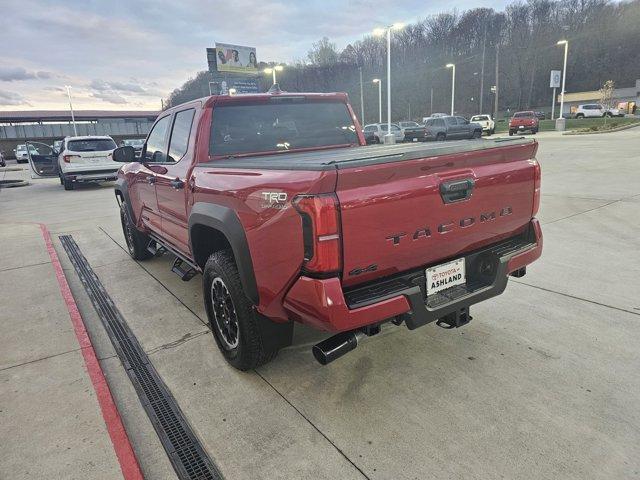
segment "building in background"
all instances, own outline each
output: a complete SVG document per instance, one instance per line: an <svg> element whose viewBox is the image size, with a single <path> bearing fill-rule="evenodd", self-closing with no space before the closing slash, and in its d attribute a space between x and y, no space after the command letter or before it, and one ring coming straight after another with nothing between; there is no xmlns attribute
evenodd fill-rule
<svg viewBox="0 0 640 480"><path fill-rule="evenodd" d="M13 158L16 146L29 140L50 144L65 137L74 135L70 111L34 110L22 111L0 111L0 151L4 152L5 158ZM122 139L145 138L159 113L155 111L118 111L96 110L79 110L74 112L78 135L110 135L118 144Z"/></svg>
<svg viewBox="0 0 640 480"><path fill-rule="evenodd" d="M640 103L640 79L635 81L635 86L615 89L613 95L614 107L618 108L626 113L634 113L634 107L637 108ZM569 115L574 114L579 104L598 103L600 100L600 94L598 90L590 91L570 93L565 93L564 104L564 114ZM560 102L560 94L557 98L558 105Z"/></svg>

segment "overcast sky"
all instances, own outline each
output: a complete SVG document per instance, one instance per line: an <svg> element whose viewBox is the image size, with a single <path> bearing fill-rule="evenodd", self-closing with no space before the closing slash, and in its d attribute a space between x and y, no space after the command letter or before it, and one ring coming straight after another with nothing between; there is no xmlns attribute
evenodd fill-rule
<svg viewBox="0 0 640 480"><path fill-rule="evenodd" d="M390 2L392 13L386 13L383 1L354 0L350 1L328 0L285 1L271 0L182 0L167 2L144 0L79 1L1 0L2 26L0 56L0 110L41 109L57 109L68 108L64 85L71 85L75 109L160 109L160 100L198 71L206 69L206 48L217 42L256 46L258 60L288 62L305 57L313 42L326 35L341 48L369 33L373 28L398 21L409 22L455 7L459 10L482 6L502 9L507 2L503 0L462 0L453 4L444 0L425 1L414 0Z"/></svg>

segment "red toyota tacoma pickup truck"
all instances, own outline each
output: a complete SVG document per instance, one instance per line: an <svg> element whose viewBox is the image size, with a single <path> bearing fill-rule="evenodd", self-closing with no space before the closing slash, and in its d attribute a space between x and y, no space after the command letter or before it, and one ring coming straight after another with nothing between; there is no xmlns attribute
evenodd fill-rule
<svg viewBox="0 0 640 480"><path fill-rule="evenodd" d="M537 133L539 129L539 120L534 111L523 111L521 112L515 112L511 119L509 121L509 135L512 136L517 132L530 131L532 135Z"/></svg>
<svg viewBox="0 0 640 480"><path fill-rule="evenodd" d="M535 217L540 200L540 167L535 158L537 143L532 140L510 138L440 143L368 146L345 93L320 94L284 93L277 90L265 94L206 97L165 111L155 120L139 159L131 147L120 147L112 153L115 160L128 163L120 169L115 188L127 245L132 258L142 260L166 251L176 256L172 269L186 281L201 272L205 306L213 335L225 359L236 368L246 371L272 359L282 347L291 344L294 321L335 334L312 348L315 358L324 365L356 347L363 338L377 334L385 322L414 329L433 321L445 328L459 327L470 321L469 306L502 293L510 276L523 276L527 265L539 257L543 246L540 225Z"/></svg>

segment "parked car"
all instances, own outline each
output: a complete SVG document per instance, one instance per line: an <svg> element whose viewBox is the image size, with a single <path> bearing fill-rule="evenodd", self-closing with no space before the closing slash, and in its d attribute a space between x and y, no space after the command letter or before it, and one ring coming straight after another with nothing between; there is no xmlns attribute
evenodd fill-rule
<svg viewBox="0 0 640 480"><path fill-rule="evenodd" d="M409 141L414 142L427 140L427 135L425 126L412 121L403 121L398 123L398 125L402 130L404 137L404 141Z"/></svg>
<svg viewBox="0 0 640 480"><path fill-rule="evenodd" d="M116 174L121 165L113 160L112 153L117 146L113 139L108 136L80 136L76 137L66 137L63 141L58 157L58 171L61 183L66 190L73 190L76 183L107 181L116 179Z"/></svg>
<svg viewBox="0 0 640 480"><path fill-rule="evenodd" d="M17 163L28 163L29 159L29 156L26 144L20 144L13 150ZM33 147L29 147L29 149L36 153L35 149Z"/></svg>
<svg viewBox="0 0 640 480"><path fill-rule="evenodd" d="M0 151L0 167L6 167L6 162L4 156L4 152L2 151Z"/></svg>
<svg viewBox="0 0 640 480"><path fill-rule="evenodd" d="M378 124L369 124L364 127L367 134L372 139L369 143L384 143L384 137L387 133L388 123L380 123ZM404 134L401 128L396 124L391 123L391 133L394 135L396 143L402 142L404 139Z"/></svg>
<svg viewBox="0 0 640 480"><path fill-rule="evenodd" d="M377 124L366 125L363 129L363 133L365 138L366 145L375 144L379 144L380 140L376 134L378 130Z"/></svg>
<svg viewBox="0 0 640 480"><path fill-rule="evenodd" d="M509 135L511 136L518 132L530 131L533 135L537 133L539 129L539 121L534 111L523 111L521 112L515 112L511 119L509 121Z"/></svg>
<svg viewBox="0 0 640 480"><path fill-rule="evenodd" d="M148 135L142 158L136 160L132 146L120 147L113 152L114 159L123 163L114 187L129 255L141 261L166 251L176 256L172 270L185 281L202 272L203 300L213 337L223 357L234 367L246 371L273 359L281 347L291 344L294 321L335 335L313 346L313 355L325 365L355 348L364 338L376 335L383 326L404 324L411 330L431 322L450 328L461 327L470 321L469 306L504 292L510 275L520 277L526 273L526 266L540 256L542 248L541 227L535 218L540 200L540 168L535 159L537 142L527 139L452 144L445 152L440 145L398 145L383 148L366 147L346 94L277 93L212 97L176 106L161 113Z"/></svg>
<svg viewBox="0 0 640 480"><path fill-rule="evenodd" d="M427 139L432 140L443 141L449 139L463 139L480 138L482 135L482 127L480 124L471 122L463 117L446 116L444 117L438 117L429 119L425 126L427 130Z"/></svg>
<svg viewBox="0 0 640 480"><path fill-rule="evenodd" d="M616 108L608 108L600 104L584 104L578 106L575 112L575 118L586 118L605 117L620 116L624 116L624 112L622 112Z"/></svg>
<svg viewBox="0 0 640 480"><path fill-rule="evenodd" d="M138 157L141 153L144 145L145 140L143 139L126 139L121 141L120 146L131 146L133 147Z"/></svg>
<svg viewBox="0 0 640 480"><path fill-rule="evenodd" d="M534 113L536 117L540 120L544 120L546 119L546 115L544 112L540 111L535 111Z"/></svg>
<svg viewBox="0 0 640 480"><path fill-rule="evenodd" d="M470 122L476 123L482 126L482 131L488 133L486 134L491 135L495 133L495 123L491 116L486 114L476 115L471 117Z"/></svg>

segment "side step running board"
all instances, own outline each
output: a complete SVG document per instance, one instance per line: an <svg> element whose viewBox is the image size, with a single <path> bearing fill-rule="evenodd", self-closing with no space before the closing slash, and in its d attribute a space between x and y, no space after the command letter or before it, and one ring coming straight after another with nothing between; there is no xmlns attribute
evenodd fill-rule
<svg viewBox="0 0 640 480"><path fill-rule="evenodd" d="M148 251L154 256L159 256L163 254L167 251L166 248L161 245L156 241L155 240L151 240L148 245L147 247L147 251Z"/></svg>
<svg viewBox="0 0 640 480"><path fill-rule="evenodd" d="M147 250L154 255L158 256L168 252L172 254L176 257L170 270L175 273L184 281L189 281L194 277L199 270L197 266L170 245L164 244L156 237L150 233L151 240L148 245Z"/></svg>
<svg viewBox="0 0 640 480"><path fill-rule="evenodd" d="M172 272L176 273L183 281L190 281L197 272L191 265L181 259L180 257L176 257L173 264L172 269L171 267Z"/></svg>

